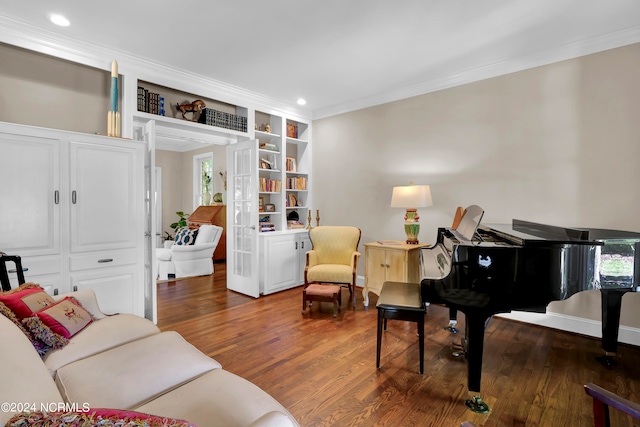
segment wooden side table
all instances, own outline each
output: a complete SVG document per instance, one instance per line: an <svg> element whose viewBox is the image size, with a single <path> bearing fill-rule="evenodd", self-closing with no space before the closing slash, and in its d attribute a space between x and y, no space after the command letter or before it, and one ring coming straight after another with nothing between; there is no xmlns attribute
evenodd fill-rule
<svg viewBox="0 0 640 427"><path fill-rule="evenodd" d="M379 296L384 281L420 283L420 254L419 249L431 246L427 244L411 245L399 241L397 244L382 244L378 242L370 242L364 244L365 248L365 276L363 292L364 304L366 307L369 303L368 293L372 292Z"/></svg>

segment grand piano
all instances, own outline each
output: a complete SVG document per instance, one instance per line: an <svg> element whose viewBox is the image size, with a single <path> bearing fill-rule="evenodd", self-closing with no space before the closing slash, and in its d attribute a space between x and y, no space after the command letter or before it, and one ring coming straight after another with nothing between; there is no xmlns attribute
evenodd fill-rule
<svg viewBox="0 0 640 427"><path fill-rule="evenodd" d="M480 389L485 326L493 314L507 313L513 310L543 312L551 301L564 300L581 291L598 289L601 293L602 305L602 346L605 354L599 358L602 364L615 364L622 295L640 290L640 233L601 229L559 227L514 219L511 225L479 225L483 212L478 206L472 206L457 229L439 228L436 245L421 250L421 285L423 300L448 306L453 312L460 311L466 315L463 349L468 363L468 387L471 398L465 402L468 408L479 413L489 412L489 408L480 396Z"/></svg>

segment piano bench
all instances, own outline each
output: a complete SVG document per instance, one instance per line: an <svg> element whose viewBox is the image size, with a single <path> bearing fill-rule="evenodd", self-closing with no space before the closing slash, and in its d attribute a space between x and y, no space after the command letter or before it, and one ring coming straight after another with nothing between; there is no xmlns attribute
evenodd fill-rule
<svg viewBox="0 0 640 427"><path fill-rule="evenodd" d="M378 310L377 337L377 344L376 367L380 369L381 343L382 339L383 323L386 331L387 319L393 319L417 322L418 327L420 362L420 374L424 374L424 318L426 313L426 309L422 299L420 284L416 283L394 282L384 282L376 306Z"/></svg>

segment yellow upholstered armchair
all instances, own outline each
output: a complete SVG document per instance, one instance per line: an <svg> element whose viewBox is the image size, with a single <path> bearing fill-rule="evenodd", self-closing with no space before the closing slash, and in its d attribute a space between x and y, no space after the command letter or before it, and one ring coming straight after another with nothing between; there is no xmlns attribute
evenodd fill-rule
<svg viewBox="0 0 640 427"><path fill-rule="evenodd" d="M357 265L360 254L357 250L361 235L361 231L358 227L346 226L319 226L310 231L310 239L313 245L312 249L306 253L306 264L304 274L303 308L306 307L306 301L311 299L307 294L307 288L312 284L338 284L347 286L351 295L353 308L355 309Z"/></svg>

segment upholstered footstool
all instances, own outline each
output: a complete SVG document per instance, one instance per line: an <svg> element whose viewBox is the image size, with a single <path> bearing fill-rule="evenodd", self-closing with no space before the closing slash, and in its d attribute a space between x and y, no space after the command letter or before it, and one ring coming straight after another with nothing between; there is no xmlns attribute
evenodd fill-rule
<svg viewBox="0 0 640 427"><path fill-rule="evenodd" d="M312 301L325 302L332 302L334 306L334 312L333 316L337 318L337 313L341 306L341 287L337 285L323 284L309 284L303 291L303 304L302 315L306 312L308 301L310 307Z"/></svg>

